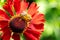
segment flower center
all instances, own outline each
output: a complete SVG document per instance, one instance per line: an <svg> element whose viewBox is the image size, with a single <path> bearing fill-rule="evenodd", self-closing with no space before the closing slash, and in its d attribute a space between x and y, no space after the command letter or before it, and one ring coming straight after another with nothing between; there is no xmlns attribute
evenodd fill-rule
<svg viewBox="0 0 60 40"><path fill-rule="evenodd" d="M25 13L27 12L24 12L19 15L13 16L9 23L9 26L13 32L20 33L24 32L26 29L31 19L31 16L27 14Z"/></svg>
<svg viewBox="0 0 60 40"><path fill-rule="evenodd" d="M17 18L13 18L10 22L10 24L9 24L11 29L13 32L22 33L27 24L25 21L26 20L21 19L21 17L15 17Z"/></svg>

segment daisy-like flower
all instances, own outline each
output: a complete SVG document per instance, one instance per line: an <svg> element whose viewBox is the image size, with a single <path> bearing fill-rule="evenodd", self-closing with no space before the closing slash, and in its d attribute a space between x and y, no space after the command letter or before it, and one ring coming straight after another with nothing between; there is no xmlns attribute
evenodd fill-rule
<svg viewBox="0 0 60 40"><path fill-rule="evenodd" d="M20 34L23 34L26 39L27 40L39 40L40 38L40 36L44 29L44 23L45 19L44 21L44 15L38 12L37 10L38 8L36 3L34 2L33 1L29 7L29 3L27 2L25 1L27 0L7 0L7 4L6 2L3 6L3 11L1 8L0 11L0 38L3 40L10 40L11 38L15 40L21 40Z"/></svg>

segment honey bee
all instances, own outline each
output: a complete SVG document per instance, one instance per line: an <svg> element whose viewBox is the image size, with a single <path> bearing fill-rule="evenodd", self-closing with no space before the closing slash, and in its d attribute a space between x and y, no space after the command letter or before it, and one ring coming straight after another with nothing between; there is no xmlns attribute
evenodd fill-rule
<svg viewBox="0 0 60 40"><path fill-rule="evenodd" d="M24 11L20 14L20 15L22 19L28 22L29 21L33 18L32 17Z"/></svg>

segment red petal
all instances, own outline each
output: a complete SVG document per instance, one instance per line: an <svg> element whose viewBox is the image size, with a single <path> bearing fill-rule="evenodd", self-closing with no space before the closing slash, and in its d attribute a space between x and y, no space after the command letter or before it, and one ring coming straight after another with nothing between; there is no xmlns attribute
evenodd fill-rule
<svg viewBox="0 0 60 40"><path fill-rule="evenodd" d="M26 39L27 40L39 40L30 33L26 32L25 32L24 35Z"/></svg>
<svg viewBox="0 0 60 40"><path fill-rule="evenodd" d="M30 36L34 36L36 40L37 40L41 39L39 38L42 32L44 27L43 28L43 24L37 25L33 25L31 23L25 32L24 35L25 35L27 39L30 38L30 39L30 40L33 39L34 39L34 38L33 37L31 38L32 37ZM27 32L27 33L26 34L26 32ZM28 34L29 34L29 35L28 36ZM28 37L28 38L27 38L27 37Z"/></svg>
<svg viewBox="0 0 60 40"><path fill-rule="evenodd" d="M44 30L44 24L42 23L40 24L34 24L35 28L41 31L42 33Z"/></svg>
<svg viewBox="0 0 60 40"><path fill-rule="evenodd" d="M8 15L2 10L0 10L0 20L3 16L3 19L8 19L9 20L10 19Z"/></svg>
<svg viewBox="0 0 60 40"><path fill-rule="evenodd" d="M6 3L5 4L3 7L5 10L9 12L12 17L14 14L12 11L12 4Z"/></svg>
<svg viewBox="0 0 60 40"><path fill-rule="evenodd" d="M20 40L20 38L19 34L15 33L14 33L12 37L14 40Z"/></svg>
<svg viewBox="0 0 60 40"><path fill-rule="evenodd" d="M17 13L18 14L22 13L21 12L26 10L28 6L28 3L24 1L26 0L19 1L21 0L14 0L14 6Z"/></svg>
<svg viewBox="0 0 60 40"><path fill-rule="evenodd" d="M6 1L10 4L12 4L12 1L14 0L8 0Z"/></svg>
<svg viewBox="0 0 60 40"><path fill-rule="evenodd" d="M30 6L28 10L28 14L30 14L32 16L36 13L38 8L36 3L33 2Z"/></svg>
<svg viewBox="0 0 60 40"><path fill-rule="evenodd" d="M20 7L21 5L20 10L20 12L25 11L27 8L29 3L25 2L26 1L21 1Z"/></svg>
<svg viewBox="0 0 60 40"><path fill-rule="evenodd" d="M45 22L44 15L42 14L38 14L38 13L33 16L35 17L33 17L31 22L34 24L38 24L43 23Z"/></svg>
<svg viewBox="0 0 60 40"><path fill-rule="evenodd" d="M0 17L0 21L9 21L7 19L1 16Z"/></svg>
<svg viewBox="0 0 60 40"><path fill-rule="evenodd" d="M20 0L14 0L14 7L16 12L18 13L20 10Z"/></svg>
<svg viewBox="0 0 60 40"><path fill-rule="evenodd" d="M9 17L4 11L0 10L0 28L2 28L2 29L6 27L7 25L8 27L8 21L10 18Z"/></svg>
<svg viewBox="0 0 60 40"><path fill-rule="evenodd" d="M8 21L7 21L3 20L5 21L0 21L0 28L5 29L3 28L8 27Z"/></svg>
<svg viewBox="0 0 60 40"><path fill-rule="evenodd" d="M26 0L22 0L25 1L26 3Z"/></svg>
<svg viewBox="0 0 60 40"><path fill-rule="evenodd" d="M10 40L11 34L10 29L8 27L3 29L3 33L2 40Z"/></svg>

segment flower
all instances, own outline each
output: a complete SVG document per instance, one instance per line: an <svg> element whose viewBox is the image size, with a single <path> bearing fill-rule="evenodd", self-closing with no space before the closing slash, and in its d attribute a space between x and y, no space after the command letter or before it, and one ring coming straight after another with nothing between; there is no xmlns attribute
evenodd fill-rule
<svg viewBox="0 0 60 40"><path fill-rule="evenodd" d="M3 11L1 8L0 11L0 36L2 39L3 40L10 40L10 38L13 38L15 40L20 40L20 35L21 33L25 36L26 40L39 40L40 38L41 33L44 31L44 23L45 19L44 18L44 14L39 13L37 10L38 8L36 3L34 2L30 3L32 4L30 6L28 2L25 1L27 0L7 0L7 4L6 2L3 6Z"/></svg>

